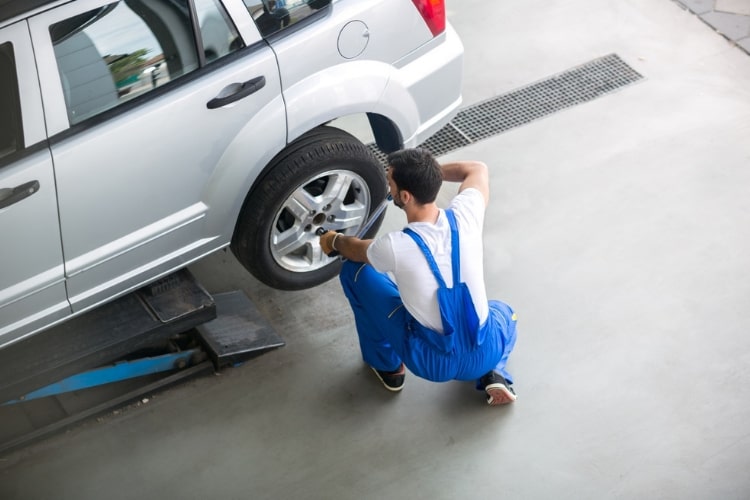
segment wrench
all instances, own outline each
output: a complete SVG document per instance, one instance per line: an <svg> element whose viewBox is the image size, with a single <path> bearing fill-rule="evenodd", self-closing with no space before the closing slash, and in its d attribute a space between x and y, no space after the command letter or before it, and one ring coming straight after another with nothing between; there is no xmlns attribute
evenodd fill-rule
<svg viewBox="0 0 750 500"><path fill-rule="evenodd" d="M360 238L364 237L378 219L384 212L392 199L391 195L389 194L378 206L372 214L355 235L355 237ZM328 231L322 226L316 230L316 235L320 236ZM339 256L339 252L333 251L327 256L332 257Z"/></svg>

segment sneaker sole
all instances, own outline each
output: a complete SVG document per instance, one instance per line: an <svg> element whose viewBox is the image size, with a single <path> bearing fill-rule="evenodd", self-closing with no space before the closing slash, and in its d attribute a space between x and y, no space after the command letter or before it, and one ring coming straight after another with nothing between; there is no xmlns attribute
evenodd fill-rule
<svg viewBox="0 0 750 500"><path fill-rule="evenodd" d="M399 385L401 386L395 387L389 386L383 379L376 369L372 367L370 367L382 384L386 389L392 392L399 392L403 389L404 385L404 384Z"/></svg>
<svg viewBox="0 0 750 500"><path fill-rule="evenodd" d="M487 394L487 404L491 406L495 406L508 404L514 402L517 398L516 396L509 388L502 384L491 384L486 387L485 391Z"/></svg>

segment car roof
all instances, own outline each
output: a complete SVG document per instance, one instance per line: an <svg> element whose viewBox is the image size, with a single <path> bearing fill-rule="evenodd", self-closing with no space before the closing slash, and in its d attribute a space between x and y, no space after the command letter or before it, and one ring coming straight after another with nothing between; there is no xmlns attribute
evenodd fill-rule
<svg viewBox="0 0 750 500"><path fill-rule="evenodd" d="M54 3L64 3L59 0L0 0L0 24L10 19L35 10L46 5Z"/></svg>

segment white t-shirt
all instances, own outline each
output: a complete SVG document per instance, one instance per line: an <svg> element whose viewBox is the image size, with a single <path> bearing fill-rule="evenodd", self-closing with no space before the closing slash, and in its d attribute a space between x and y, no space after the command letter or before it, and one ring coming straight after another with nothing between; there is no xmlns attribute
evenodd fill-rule
<svg viewBox="0 0 750 500"><path fill-rule="evenodd" d="M378 271L390 274L398 287L404 305L409 313L421 324L439 333L443 332L437 298L438 284L423 253L411 237L402 231L388 233L378 238L368 247L367 256L370 263ZM449 206L454 212L459 233L461 269L460 278L469 288L480 324L488 317L488 306L483 274L483 249L482 232L485 208L483 195L476 188L467 188L454 197ZM451 248L450 226L445 211L441 210L436 224L421 221L406 225L421 236L436 261L446 286L452 287Z"/></svg>

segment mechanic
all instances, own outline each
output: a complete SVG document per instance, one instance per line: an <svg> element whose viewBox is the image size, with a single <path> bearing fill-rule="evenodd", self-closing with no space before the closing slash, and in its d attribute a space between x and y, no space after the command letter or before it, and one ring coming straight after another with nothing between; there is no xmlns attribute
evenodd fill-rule
<svg viewBox="0 0 750 500"><path fill-rule="evenodd" d="M458 161L440 165L428 151L418 148L398 151L388 155L387 179L394 204L405 212L408 224L404 230L389 233L374 240L365 240L331 231L320 236L321 249L328 254L337 251L345 260L340 275L342 286L352 308L363 357L387 389L396 392L404 388L405 364L413 374L429 380L439 382L451 380L476 381L476 389L485 391L488 405L500 405L515 402L516 396L506 364L516 339L516 315L508 305L494 300L488 302L484 283L482 231L485 211L489 198L489 179L487 165L477 161ZM443 181L460 183L458 193L445 210L439 208L435 201Z"/></svg>

